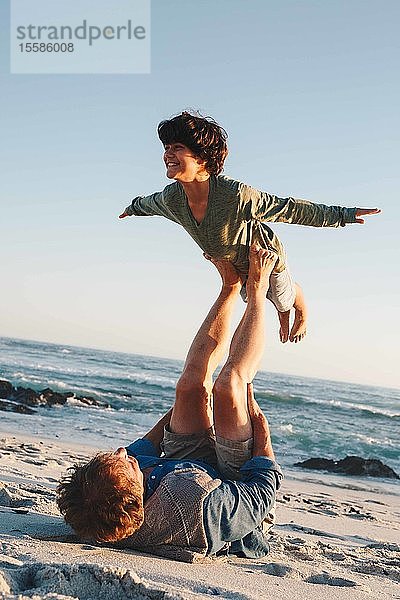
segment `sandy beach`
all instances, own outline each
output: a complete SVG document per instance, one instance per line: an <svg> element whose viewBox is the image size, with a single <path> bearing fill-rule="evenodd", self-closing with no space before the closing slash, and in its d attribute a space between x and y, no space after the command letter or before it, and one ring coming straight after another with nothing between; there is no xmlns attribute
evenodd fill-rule
<svg viewBox="0 0 400 600"><path fill-rule="evenodd" d="M209 559L201 563L187 564L129 551L80 543L64 523L55 504L55 490L59 477L70 465L93 454L94 449L36 436L27 437L10 432L0 432L0 599L40 598L119 599L171 598L199 599L211 596L236 599L325 599L400 598L400 522L399 485L382 480L366 479L289 471L279 493L277 505L277 523L271 536L271 553L263 559Z"/></svg>

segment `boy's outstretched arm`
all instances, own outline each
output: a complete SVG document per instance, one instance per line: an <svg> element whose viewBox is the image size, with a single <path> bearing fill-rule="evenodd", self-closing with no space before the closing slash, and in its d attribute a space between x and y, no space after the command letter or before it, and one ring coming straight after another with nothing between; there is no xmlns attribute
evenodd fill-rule
<svg viewBox="0 0 400 600"><path fill-rule="evenodd" d="M130 216L162 216L175 222L177 221L174 216L167 206L165 201L164 192L157 192L147 196L139 196L133 199L130 205L124 209L124 210L119 216L120 219Z"/></svg>
<svg viewBox="0 0 400 600"><path fill-rule="evenodd" d="M364 224L363 216L377 214L381 212L379 208L350 208L339 206L330 206L313 203L307 200L291 198L280 198L274 195L252 189L250 194L251 198L251 216L259 221L281 222L318 227L337 227L352 223Z"/></svg>

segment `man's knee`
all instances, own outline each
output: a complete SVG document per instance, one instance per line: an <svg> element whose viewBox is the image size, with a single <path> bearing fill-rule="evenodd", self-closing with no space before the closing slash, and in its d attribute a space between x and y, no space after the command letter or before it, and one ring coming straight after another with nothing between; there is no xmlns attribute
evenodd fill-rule
<svg viewBox="0 0 400 600"><path fill-rule="evenodd" d="M190 399L203 397L207 398L210 392L208 388L207 383L203 381L199 372L193 369L185 369L178 381L176 387L176 398L183 399L187 398Z"/></svg>
<svg viewBox="0 0 400 600"><path fill-rule="evenodd" d="M226 365L221 372L214 383L213 392L214 399L221 401L235 403L239 401L243 401L243 391L247 385L235 369L227 365Z"/></svg>
<svg viewBox="0 0 400 600"><path fill-rule="evenodd" d="M221 372L214 385L213 392L214 423L217 436L231 440L242 441L246 441L252 437L252 428L249 416L247 402L247 386L246 382L234 368L230 368L226 365Z"/></svg>

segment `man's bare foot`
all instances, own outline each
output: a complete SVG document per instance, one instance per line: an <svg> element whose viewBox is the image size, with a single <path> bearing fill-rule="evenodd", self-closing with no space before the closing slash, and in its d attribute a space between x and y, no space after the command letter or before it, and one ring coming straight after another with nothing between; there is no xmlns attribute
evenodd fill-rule
<svg viewBox="0 0 400 600"><path fill-rule="evenodd" d="M295 284L296 290L296 295L294 303L295 314L295 318L291 329L289 338L291 342L297 343L301 341L306 335L307 323L307 309L303 293L301 288L297 283Z"/></svg>
<svg viewBox="0 0 400 600"><path fill-rule="evenodd" d="M276 253L269 250L263 249L256 245L252 245L250 248L249 257L249 273L246 287L248 296L253 292L261 292L265 295L269 288L269 280L270 276L278 257Z"/></svg>
<svg viewBox="0 0 400 600"><path fill-rule="evenodd" d="M280 323L279 335L281 343L285 343L288 341L289 337L290 315L290 311L280 312L278 310L278 315Z"/></svg>
<svg viewBox="0 0 400 600"><path fill-rule="evenodd" d="M231 262L227 260L223 259L217 259L212 257L205 253L202 255L208 260L214 264L221 276L222 280L224 286L233 287L242 285L239 273Z"/></svg>

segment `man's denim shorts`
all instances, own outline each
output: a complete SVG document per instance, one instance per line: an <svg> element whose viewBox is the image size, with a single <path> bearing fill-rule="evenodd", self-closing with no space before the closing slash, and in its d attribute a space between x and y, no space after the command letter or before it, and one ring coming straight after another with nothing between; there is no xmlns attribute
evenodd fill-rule
<svg viewBox="0 0 400 600"><path fill-rule="evenodd" d="M241 478L240 467L248 460L252 457L253 439L245 441L238 441L225 439L215 435L214 429L210 428L203 432L192 434L186 434L174 433L165 428L162 446L166 458L175 460L180 459L186 459L201 460L217 469L224 479L229 479L238 480Z"/></svg>
<svg viewBox="0 0 400 600"><path fill-rule="evenodd" d="M214 467L221 475L223 479L237 480L241 479L240 467L248 460L252 457L253 438L243 442L225 439L215 435L214 429L210 428L204 432L193 434L182 434L174 433L165 428L162 446L166 458L175 459L186 459L201 460ZM266 534L275 522L275 504L269 513L262 522L262 529Z"/></svg>

